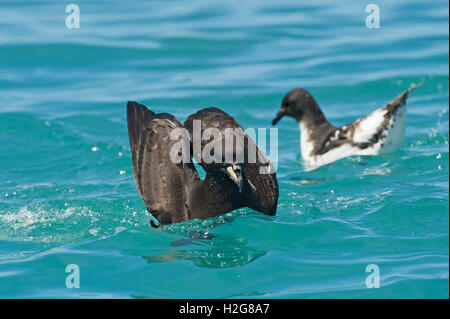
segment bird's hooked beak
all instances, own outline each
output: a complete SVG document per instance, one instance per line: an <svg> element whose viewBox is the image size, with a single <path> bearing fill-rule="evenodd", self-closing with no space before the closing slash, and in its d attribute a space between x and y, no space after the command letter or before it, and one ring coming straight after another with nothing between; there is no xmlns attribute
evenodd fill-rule
<svg viewBox="0 0 450 319"><path fill-rule="evenodd" d="M278 122L285 114L281 109L277 114L275 118L272 121L272 125L276 125Z"/></svg>
<svg viewBox="0 0 450 319"><path fill-rule="evenodd" d="M233 164L229 166L228 166L226 170L227 173L230 178L238 187L240 193L244 192L243 191L244 178L242 172L241 166L237 164Z"/></svg>

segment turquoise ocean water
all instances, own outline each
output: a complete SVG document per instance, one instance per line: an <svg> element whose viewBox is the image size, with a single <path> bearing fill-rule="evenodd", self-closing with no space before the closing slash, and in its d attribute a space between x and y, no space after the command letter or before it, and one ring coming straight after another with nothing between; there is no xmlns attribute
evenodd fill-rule
<svg viewBox="0 0 450 319"><path fill-rule="evenodd" d="M80 8L80 29L67 29L65 1L0 1L0 298L146 298L247 298L449 298L449 18L447 1L376 1L380 9L380 29L366 29L366 1L217 1L98 1L73 0ZM268 217L246 208L205 222L197 220L153 230L149 224L149 216L134 184L126 124L125 106L127 100L136 100L159 112L171 112L181 120L202 107L217 106L234 116L245 128L268 128L285 93L295 87L308 87L333 123L340 126L385 104L413 83L427 82L409 96L405 143L399 152L380 157L361 157L346 159L311 172L305 172L300 161L298 127L292 119L283 119L279 125L278 177L280 194L277 216ZM71 263L80 268L80 288L66 289L66 268ZM366 266L370 264L379 265L380 288L366 289Z"/></svg>

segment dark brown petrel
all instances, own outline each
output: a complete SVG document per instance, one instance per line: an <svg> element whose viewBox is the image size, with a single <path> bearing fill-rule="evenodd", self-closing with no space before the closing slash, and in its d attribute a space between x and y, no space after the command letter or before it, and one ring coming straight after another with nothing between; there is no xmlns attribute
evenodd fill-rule
<svg viewBox="0 0 450 319"><path fill-rule="evenodd" d="M275 215L279 192L276 175L271 162L248 135L243 132L242 126L226 113L216 108L206 108L188 117L183 126L173 115L165 113L156 114L137 102L127 102L127 118L129 138L131 148L133 172L137 188L149 212L163 225L181 222L198 218L202 219L217 216L245 206L268 215ZM178 163L173 161L173 151L181 139L171 139L174 129L184 129L188 132L188 141L189 155ZM214 151L213 145L220 141L223 152L214 160L197 156L208 146L208 152ZM232 145L226 146L226 137L231 134L229 129L244 135L243 143L237 138L232 139ZM202 181L192 161L193 155L206 172L206 177ZM208 128L211 139L205 141L201 138ZM221 140L212 138L220 131ZM244 154L244 161L238 161L240 153ZM233 156L227 161L226 154ZM197 141L202 149L196 147ZM152 221L152 226L159 226ZM248 155L257 153L254 157ZM196 130L196 124L200 132Z"/></svg>

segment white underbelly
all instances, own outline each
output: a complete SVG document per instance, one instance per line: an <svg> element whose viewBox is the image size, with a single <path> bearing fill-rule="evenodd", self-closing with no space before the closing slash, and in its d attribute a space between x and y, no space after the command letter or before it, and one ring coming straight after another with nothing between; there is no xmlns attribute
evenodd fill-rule
<svg viewBox="0 0 450 319"><path fill-rule="evenodd" d="M357 147L352 146L350 143L346 143L327 152L323 154L314 156L310 154L305 156L302 155L306 170L312 170L317 168L337 161L346 157L355 156L367 155L367 156L379 154L380 150L380 144L375 144L371 147L365 149L361 149Z"/></svg>

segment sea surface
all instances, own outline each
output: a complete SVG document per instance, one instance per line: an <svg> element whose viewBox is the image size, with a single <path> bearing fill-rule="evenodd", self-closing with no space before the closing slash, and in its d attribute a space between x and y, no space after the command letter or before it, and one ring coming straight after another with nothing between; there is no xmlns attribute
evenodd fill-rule
<svg viewBox="0 0 450 319"><path fill-rule="evenodd" d="M371 1L204 0L134 1L73 0L80 8L80 28L66 28L66 6L70 1L0 0L0 298L449 298L449 1L376 1L380 15L380 28L366 28L366 7ZM280 193L277 216L269 217L246 208L212 219L191 221L154 229L134 183L126 121L126 101L135 100L155 111L172 113L181 121L202 107L217 106L232 115L246 128L267 128L267 134L285 93L296 86L310 89L332 124L343 125L384 105L412 84L422 82L426 84L409 95L405 142L399 151L385 156L348 158L313 171L306 171L300 159L298 125L288 117L279 122L276 167ZM79 288L67 288L76 283L68 265L79 266ZM367 288L373 286L379 270L380 288Z"/></svg>

